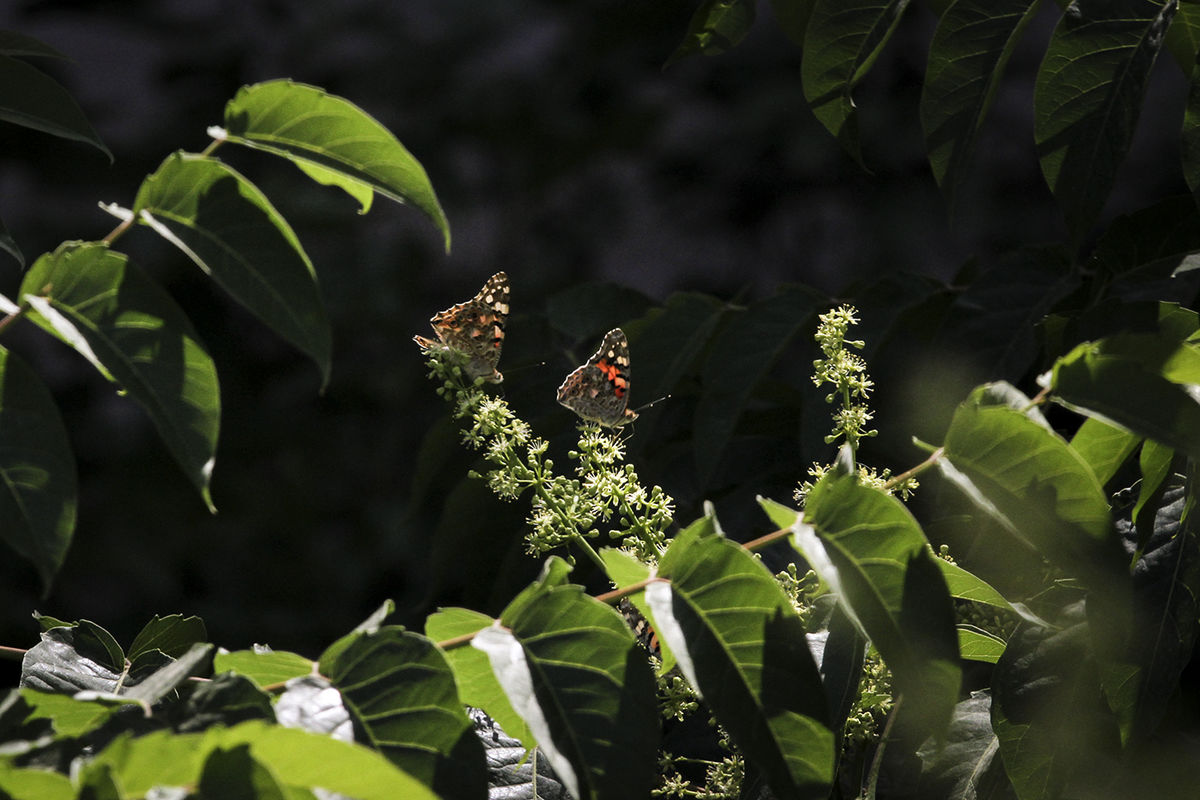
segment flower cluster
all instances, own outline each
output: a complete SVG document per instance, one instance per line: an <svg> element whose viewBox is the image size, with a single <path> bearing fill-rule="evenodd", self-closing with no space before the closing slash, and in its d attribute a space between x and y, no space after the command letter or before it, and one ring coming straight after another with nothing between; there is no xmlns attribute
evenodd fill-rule
<svg viewBox="0 0 1200 800"><path fill-rule="evenodd" d="M536 557L573 542L594 560L599 558L586 540L601 537L600 524L609 528L607 536L642 560L652 564L665 547L667 531L673 521L673 499L657 486L647 488L641 484L633 465L623 463L624 447L619 435L594 423L581 423L578 450L568 454L576 461L574 478L553 474L554 463L547 457L548 441L534 435L529 425L518 417L504 399L487 394L484 378L469 379L466 370L466 355L449 348L427 348L431 377L443 382L438 392L453 404L455 418L470 420L463 432L463 443L484 453L484 459L495 467L481 476L498 497L512 501L529 489L532 495L526 550Z"/></svg>

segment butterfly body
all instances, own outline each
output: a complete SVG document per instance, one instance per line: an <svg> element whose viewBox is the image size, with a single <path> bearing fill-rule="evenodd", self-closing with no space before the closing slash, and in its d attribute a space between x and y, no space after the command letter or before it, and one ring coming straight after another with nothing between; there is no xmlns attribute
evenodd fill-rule
<svg viewBox="0 0 1200 800"><path fill-rule="evenodd" d="M471 379L481 377L492 383L502 383L503 377L496 367L499 360L505 334L505 325L509 311L510 289L506 273L502 271L491 276L475 297L436 314L429 320L438 340L417 335L413 337L417 344L426 349L449 349L465 353L468 358L466 370Z"/></svg>

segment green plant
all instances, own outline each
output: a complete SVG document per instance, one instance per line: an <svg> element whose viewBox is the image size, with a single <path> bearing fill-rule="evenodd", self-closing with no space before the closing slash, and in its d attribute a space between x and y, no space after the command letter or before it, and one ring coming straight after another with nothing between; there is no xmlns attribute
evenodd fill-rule
<svg viewBox="0 0 1200 800"><path fill-rule="evenodd" d="M825 404L775 374L832 302L802 285L738 306L692 292L637 313L618 305L650 396L671 393L673 409L641 415L632 439L585 427L571 478L554 472L549 445L504 402L463 381L452 351L436 353L432 367L484 457L478 472L501 497L532 496L527 546L544 559L542 574L493 616L447 607L426 618L423 636L389 623L390 602L315 659L265 648L218 653L195 617L155 617L126 648L98 624L41 618L42 641L23 653L23 685L0 703L0 791L19 797L142 797L166 785L200 796L308 794L315 785L357 797L483 797L487 780L482 744L462 704L484 709L506 732L550 761L575 797L644 797L662 776L681 793L680 758L659 759L659 697L673 716L702 701L735 757L712 759L711 791L768 786L776 797L1190 796L1196 786L1194 680L1200 552L1194 527L1195 459L1200 453L1200 326L1188 273L1200 244L1194 198L1165 199L1088 236L1113 178L1160 42L1179 46L1190 69L1193 3L1075 3L1050 40L1035 107L1043 170L1067 214L1069 244L1031 247L965 270L954 287L905 275L850 289L879 392L932 382L928 361L942 357L996 379L965 391L943 381L920 395L920 414L867 435L865 413L844 414L836 429L849 441L803 493L803 510L760 498L767 522L746 522L737 489L794 485L803 464L826 455ZM161 309L148 326L144 298L157 298L105 244L71 246L35 264L13 310L81 347L123 385L121 367L189 365L210 389L176 394L202 423L182 438L214 430L215 371L181 321ZM996 7L962 1L940 5L923 112L935 177L957 200L966 158L1016 38L1038 6L1027 2ZM907 3L778 2L773 4L788 32L806 46L801 80L818 116L854 156L859 154L852 90L872 67ZM65 462L59 436L14 412L54 404L7 354L3 372L14 401L0 406L0 441L27 444L15 486L48 505L23 546L47 579L56 571L69 498L59 466ZM144 186L113 238L139 221L186 245L195 186L259 215L305 287L312 271L257 194L204 156L175 155ZM232 102L226 128L252 141L257 111L276 132L335 99L290 83L253 86ZM682 503L640 482L661 454L633 451L649 434L692 460L696 483L723 504L675 531ZM110 336L87 337L94 299L117 288L117 320L172 333L177 347L137 350L149 360L106 358ZM681 52L721 50L738 40L753 16L753 3L704 2ZM859 361L846 358L845 326L822 339L840 359L834 398L849 412L869 387ZM366 196L398 186L305 151L308 174ZM612 604L623 598L649 620L663 648L659 667ZM900 480L862 481L861 461L923 482L909 507L891 494ZM165 437L203 494L212 445L186 448ZM408 196L446 229L423 175L405 159ZM322 365L322 323L307 316L293 340ZM809 565L773 575L756 555L772 547ZM896 429L942 443L897 456L888 439ZM59 276L83 263L93 267L78 294ZM1185 176L1192 165L1190 114L1185 119ZM591 596L584 584L602 579L618 588ZM315 125L304 140L336 151ZM984 47L964 37L978 19ZM353 110L351 124L376 128Z"/></svg>

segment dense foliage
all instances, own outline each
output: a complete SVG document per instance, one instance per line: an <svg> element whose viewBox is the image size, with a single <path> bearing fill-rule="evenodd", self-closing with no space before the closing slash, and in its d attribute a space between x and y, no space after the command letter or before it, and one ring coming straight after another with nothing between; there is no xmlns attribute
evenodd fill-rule
<svg viewBox="0 0 1200 800"><path fill-rule="evenodd" d="M669 396L617 430L582 421L571 445L562 419L522 418L521 371L508 368L501 390L473 376L470 355L432 341L423 348L453 426L429 431L416 485L445 482L459 444L481 455L444 503L435 568L446 569L503 522L483 487L502 498L541 574L518 591L498 569L488 587L499 613L448 607L426 618L423 635L391 623L391 601L316 658L267 649L219 651L196 616L155 616L125 648L101 624L39 616L41 642L22 650L21 685L0 702L0 792L16 797L141 797L169 786L181 796L310 796L314 786L357 797L483 797L490 783L528 782L539 766L495 758L502 732L550 763L545 789L583 798L661 796L918 797L1190 796L1200 772L1194 744L1200 721L1193 652L1200 615L1200 543L1193 523L1200 438L1200 329L1192 255L1200 250L1200 217L1194 196L1168 197L1097 230L1160 52L1193 69L1200 13L1191 2L1072 2L1050 36L1032 99L1038 160L1066 221L1067 237L966 266L952 285L894 273L833 300L801 284L742 305L687 291L655 304L610 287L583 287L548 304L544 319L524 310L518 270L506 335L537 323L586 347L617 322L629 334L633 405ZM330 331L313 266L288 222L256 184L214 155L238 145L280 157L370 209L375 194L415 206L451 245L449 224L423 168L385 128L348 100L290 80L247 85L230 102L204 153L174 152L143 182L129 208L105 205L118 223L100 242L67 242L29 264L0 330L28 321L69 346L145 411L183 472L208 506L221 411L217 364L171 296L117 248L134 230L148 229L185 253L227 294L330 375ZM78 489L68 433L36 369L6 348L0 363L0 538L51 584L73 539ZM1012 53L1041 3L939 2L919 113L933 174L953 206L963 199L972 152ZM814 114L853 159L864 160L854 92L873 68L909 3L773 0L775 17L804 53L800 78ZM24 59L57 55L39 41L11 33L0 39L0 107L6 120L104 147L70 97ZM750 0L704 1L671 59L726 52L745 38L757 10ZM1181 128L1182 178L1200 189L1195 90ZM717 499L697 519L679 518L678 495ZM874 408L909 409L872 428ZM19 243L0 230L0 246L21 261Z"/></svg>

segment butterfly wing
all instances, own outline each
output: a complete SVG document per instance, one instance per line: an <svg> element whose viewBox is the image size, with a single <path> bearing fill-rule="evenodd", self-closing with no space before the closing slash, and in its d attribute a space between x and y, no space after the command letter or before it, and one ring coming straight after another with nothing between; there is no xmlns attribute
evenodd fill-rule
<svg viewBox="0 0 1200 800"><path fill-rule="evenodd" d="M606 335L600 347L587 363L570 373L558 390L557 401L581 417L608 427L617 427L633 420L638 415L627 408L630 383L630 360L627 340L622 330L616 327Z"/></svg>

